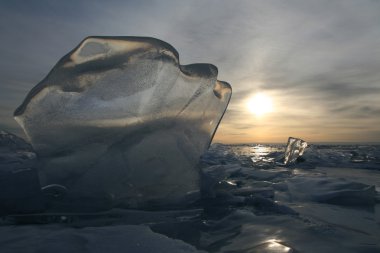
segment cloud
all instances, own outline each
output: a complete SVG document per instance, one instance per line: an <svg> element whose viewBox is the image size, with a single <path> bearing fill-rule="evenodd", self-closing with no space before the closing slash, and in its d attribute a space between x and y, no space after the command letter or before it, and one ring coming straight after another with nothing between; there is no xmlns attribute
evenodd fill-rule
<svg viewBox="0 0 380 253"><path fill-rule="evenodd" d="M327 140L334 138L345 128L344 140L356 139L355 135L361 136L362 140L380 139L374 125L380 125L377 103L380 99L380 29L380 1L363 0L329 1L303 1L299 0L283 1L274 0L262 1L195 0L187 2L177 1L36 1L14 1L0 2L0 30L2 37L0 52L0 104L1 128L18 129L11 116L13 109L17 107L30 89L42 79L60 58L78 44L87 35L132 35L157 37L170 43L179 51L181 63L210 62L219 67L219 79L231 82L234 91L230 106L216 137L222 141L224 135L241 134L248 140L263 138L283 140L290 134L304 133L306 137ZM249 114L244 102L258 90L272 95L277 110L263 119L258 119ZM358 120L362 123L358 129ZM255 132L263 134L258 137Z"/></svg>

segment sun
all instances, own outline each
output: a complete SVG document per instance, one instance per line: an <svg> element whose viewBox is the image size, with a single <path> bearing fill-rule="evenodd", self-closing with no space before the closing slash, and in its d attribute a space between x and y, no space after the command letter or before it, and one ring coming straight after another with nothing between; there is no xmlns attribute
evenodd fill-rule
<svg viewBox="0 0 380 253"><path fill-rule="evenodd" d="M247 104L249 111L256 115L257 116L261 116L274 110L273 109L272 99L268 96L262 93L258 93L255 95L250 99L249 100Z"/></svg>

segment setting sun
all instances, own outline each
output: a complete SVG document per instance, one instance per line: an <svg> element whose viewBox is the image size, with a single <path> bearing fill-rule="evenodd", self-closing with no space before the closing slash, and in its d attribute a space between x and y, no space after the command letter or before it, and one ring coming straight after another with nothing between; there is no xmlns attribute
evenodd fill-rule
<svg viewBox="0 0 380 253"><path fill-rule="evenodd" d="M253 113L258 116L260 116L267 113L272 111L273 110L272 99L268 96L262 93L258 93L248 101L248 107L249 111Z"/></svg>

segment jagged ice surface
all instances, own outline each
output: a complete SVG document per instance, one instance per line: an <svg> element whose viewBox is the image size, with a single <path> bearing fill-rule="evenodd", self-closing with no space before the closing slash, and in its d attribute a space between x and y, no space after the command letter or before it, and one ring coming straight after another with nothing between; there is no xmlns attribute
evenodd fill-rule
<svg viewBox="0 0 380 253"><path fill-rule="evenodd" d="M199 191L199 172L196 166L200 156L208 147L228 104L231 94L231 88L229 84L217 80L217 68L209 64L180 65L177 51L170 45L154 38L126 37L89 37L80 43L78 47L62 58L43 81L32 89L22 104L15 112L15 118L23 128L42 162L40 177L41 185L59 184L66 187L70 196L81 196L80 203L97 198L102 200L100 205L111 206L120 204L130 207L142 207L158 203L176 203Z"/></svg>
<svg viewBox="0 0 380 253"><path fill-rule="evenodd" d="M9 213L1 218L1 252L58 252L69 249L73 252L92 252L108 250L127 249L133 252L197 252L195 248L209 252L346 252L359 253L380 252L379 237L380 225L380 146L366 145L310 145L303 154L304 162L298 162L291 166L283 166L276 162L283 157L286 145L257 145L253 144L237 145L214 144L202 157L202 171L206 194L203 200L182 210L165 210L155 211L123 209L116 208L107 211L94 213L78 212L50 212L22 214ZM25 198L21 199L4 188L22 188L22 194L27 192L18 181L10 180L8 172L16 171L17 178L28 179L30 174L18 169L27 166L34 166L32 151L23 140L9 134L0 134L0 163L4 178L1 185L0 209L7 203L19 203L18 207L25 207Z"/></svg>

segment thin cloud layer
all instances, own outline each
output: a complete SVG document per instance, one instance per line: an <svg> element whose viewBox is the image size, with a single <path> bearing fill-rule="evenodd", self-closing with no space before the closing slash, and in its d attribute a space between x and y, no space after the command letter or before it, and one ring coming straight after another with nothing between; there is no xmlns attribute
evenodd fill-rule
<svg viewBox="0 0 380 253"><path fill-rule="evenodd" d="M181 2L174 1L11 1L0 3L0 31L2 35L0 51L0 127L20 134L20 130L12 117L13 110L20 104L28 91L45 76L59 58L69 51L87 35L128 35L157 37L170 43L179 51L181 63L209 62L219 66L219 79L231 82L234 91L230 106L215 137L217 142L285 142L288 136L298 136L310 141L380 141L380 46L380 1L367 0L315 1L237 1L217 0ZM257 92L264 92L273 98L274 111L260 118L250 114L245 103Z"/></svg>

